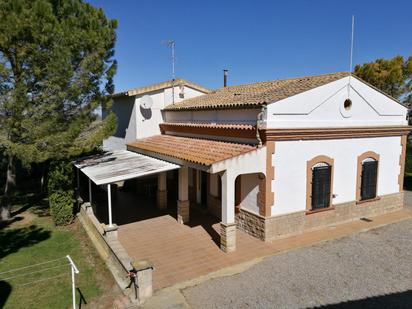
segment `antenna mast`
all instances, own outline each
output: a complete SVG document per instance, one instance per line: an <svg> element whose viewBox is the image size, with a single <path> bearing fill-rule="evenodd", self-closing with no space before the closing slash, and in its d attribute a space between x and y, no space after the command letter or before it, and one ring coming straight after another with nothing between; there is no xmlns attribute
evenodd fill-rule
<svg viewBox="0 0 412 309"><path fill-rule="evenodd" d="M350 54L350 59L349 70L350 76L349 74L348 92L348 97L349 99L350 91L350 85L352 72L353 60L353 50L354 32L355 18L353 14L352 17L352 26L351 37Z"/></svg>
<svg viewBox="0 0 412 309"><path fill-rule="evenodd" d="M175 54L175 41L173 40L169 40L165 41L162 41L163 44L167 44L168 47L171 48L171 52L172 68L172 102L174 105L175 101L174 84L175 80L175 63L176 59Z"/></svg>

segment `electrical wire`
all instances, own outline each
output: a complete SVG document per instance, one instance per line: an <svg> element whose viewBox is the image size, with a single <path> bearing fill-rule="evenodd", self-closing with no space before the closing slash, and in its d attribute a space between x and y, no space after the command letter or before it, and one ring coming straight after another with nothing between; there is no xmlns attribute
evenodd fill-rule
<svg viewBox="0 0 412 309"><path fill-rule="evenodd" d="M32 265L19 268L18 268L3 272L0 272L0 275L7 273L8 273L20 270L29 268L34 267L41 265L48 264L46 263L51 263L62 259L66 259L66 257L63 257L53 260Z"/></svg>
<svg viewBox="0 0 412 309"><path fill-rule="evenodd" d="M63 274L61 275L60 275L48 278L37 280L32 281L24 284L21 284L14 287L18 288L16 287L21 287L37 283L49 280L54 279L65 276L68 276L68 274Z"/></svg>
<svg viewBox="0 0 412 309"><path fill-rule="evenodd" d="M6 278L0 278L0 280L4 280L2 281L13 279L18 277L27 276L28 276L35 273L39 273L47 270L56 268L64 266L71 265L69 262L68 264L64 264L51 267L46 268L39 270L27 273L22 273L18 275L13 276Z"/></svg>

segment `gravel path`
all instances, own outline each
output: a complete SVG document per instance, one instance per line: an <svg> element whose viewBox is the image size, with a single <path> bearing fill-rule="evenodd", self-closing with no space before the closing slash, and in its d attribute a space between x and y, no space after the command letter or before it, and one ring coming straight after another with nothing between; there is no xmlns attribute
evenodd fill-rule
<svg viewBox="0 0 412 309"><path fill-rule="evenodd" d="M237 275L210 280L200 285L182 290L187 302L193 308L310 308L314 307L335 308L412 308L412 219L345 238L328 242L270 257L246 271Z"/></svg>

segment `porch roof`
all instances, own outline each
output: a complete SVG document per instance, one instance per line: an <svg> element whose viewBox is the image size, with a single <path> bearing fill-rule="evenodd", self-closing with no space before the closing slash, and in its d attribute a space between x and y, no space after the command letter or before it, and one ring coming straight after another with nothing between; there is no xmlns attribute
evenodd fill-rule
<svg viewBox="0 0 412 309"><path fill-rule="evenodd" d="M257 147L253 145L229 142L187 137L168 135L158 135L138 140L127 144L128 149L137 152L160 157L169 159L174 158L176 162L184 161L196 164L202 166L209 166L213 164L257 149Z"/></svg>
<svg viewBox="0 0 412 309"><path fill-rule="evenodd" d="M180 168L179 165L174 164L133 152L125 150L117 150L81 158L73 162L76 168L80 169L81 171L97 185L108 184L158 173Z"/></svg>

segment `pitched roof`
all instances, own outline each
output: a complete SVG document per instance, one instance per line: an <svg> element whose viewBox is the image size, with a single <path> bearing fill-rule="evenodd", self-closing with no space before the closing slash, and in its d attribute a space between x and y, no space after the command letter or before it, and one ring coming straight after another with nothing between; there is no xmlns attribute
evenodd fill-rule
<svg viewBox="0 0 412 309"><path fill-rule="evenodd" d="M278 80L233 86L221 88L208 94L181 101L181 102L166 106L164 110L184 110L230 108L255 108L265 104L272 103L303 92L326 84L348 76L348 72L341 72L314 76L299 77L290 79Z"/></svg>
<svg viewBox="0 0 412 309"><path fill-rule="evenodd" d="M226 142L211 140L195 138L166 135L157 135L154 136L138 140L127 144L128 150L148 154L159 154L163 156L167 156L197 164L208 166L212 164L256 149L256 146L249 145L245 144Z"/></svg>
<svg viewBox="0 0 412 309"><path fill-rule="evenodd" d="M132 96L146 93L158 90L168 88L173 86L171 85L179 86L183 85L205 93L209 93L212 91L211 90L190 81L186 80L182 78L178 78L174 80L170 80L158 83L148 85L127 90L127 91L117 93L112 95L112 97L127 96Z"/></svg>

